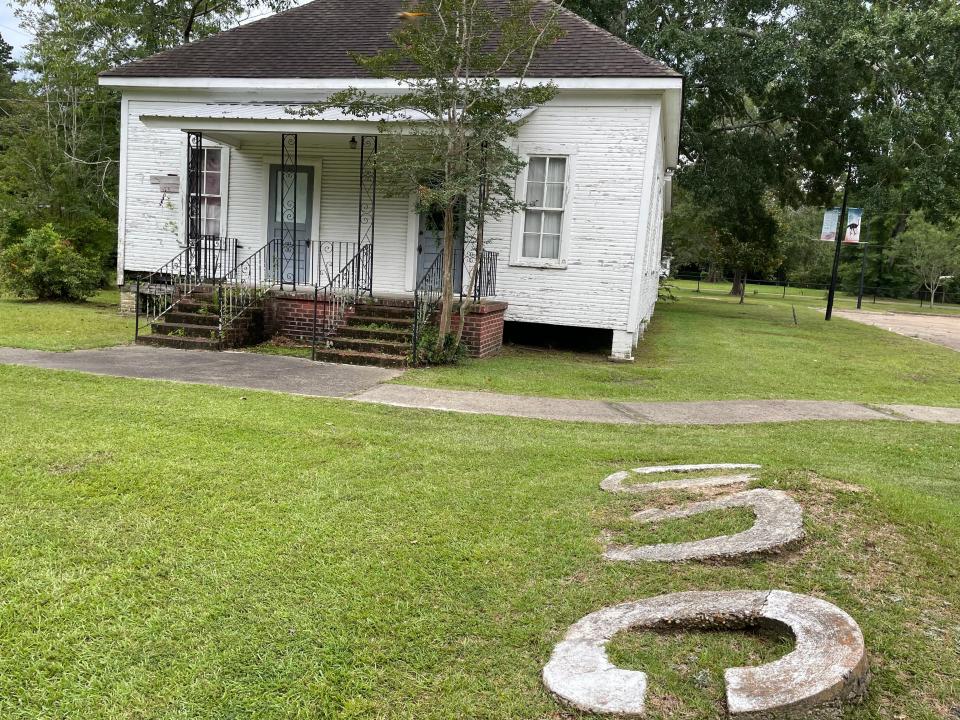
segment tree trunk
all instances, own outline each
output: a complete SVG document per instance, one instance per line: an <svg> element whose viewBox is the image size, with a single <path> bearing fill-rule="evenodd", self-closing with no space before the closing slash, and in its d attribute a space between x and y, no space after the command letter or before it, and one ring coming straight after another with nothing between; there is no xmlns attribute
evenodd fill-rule
<svg viewBox="0 0 960 720"><path fill-rule="evenodd" d="M442 350L447 336L450 332L454 289L453 285L454 235L456 231L454 225L455 215L453 203L448 203L444 209L443 251L442 262L442 277L441 310L439 322L437 346L438 351Z"/></svg>
<svg viewBox="0 0 960 720"><path fill-rule="evenodd" d="M743 274L738 270L734 272L732 288L729 293L732 296L743 296Z"/></svg>

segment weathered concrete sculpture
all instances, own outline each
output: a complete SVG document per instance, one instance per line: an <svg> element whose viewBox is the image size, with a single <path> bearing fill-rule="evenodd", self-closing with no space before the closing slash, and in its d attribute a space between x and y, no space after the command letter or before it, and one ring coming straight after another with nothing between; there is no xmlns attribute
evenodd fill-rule
<svg viewBox="0 0 960 720"><path fill-rule="evenodd" d="M642 476L666 473L688 473L715 470L759 469L761 465L751 464L721 464L703 464L643 467L614 473L605 478L601 483L601 488L607 492L630 493L645 493L666 490L678 490L708 488L732 485L746 484L755 478L750 474L733 474L636 484L624 484L636 475Z"/></svg>
<svg viewBox="0 0 960 720"><path fill-rule="evenodd" d="M790 496L780 490L754 489L710 500L688 504L674 509L651 509L640 511L632 516L633 520L644 523L652 523L689 517L715 510L743 507L752 509L756 517L754 525L746 531L694 541L637 546L617 545L608 547L603 556L609 560L633 562L645 561L678 562L691 560L726 559L780 551L802 539L804 535L801 508Z"/></svg>
<svg viewBox="0 0 960 720"><path fill-rule="evenodd" d="M665 595L609 607L586 616L571 627L563 641L556 646L543 672L544 685L563 702L582 711L632 717L644 716L647 680L644 672L617 668L608 659L605 646L617 633L630 629L738 629L771 623L785 627L795 638L795 649L778 660L761 666L727 669L725 675L728 716L745 720L830 720L841 717L843 703L859 698L865 690L868 668L862 633L853 618L831 604L809 596L777 590L769 591L686 592Z"/></svg>

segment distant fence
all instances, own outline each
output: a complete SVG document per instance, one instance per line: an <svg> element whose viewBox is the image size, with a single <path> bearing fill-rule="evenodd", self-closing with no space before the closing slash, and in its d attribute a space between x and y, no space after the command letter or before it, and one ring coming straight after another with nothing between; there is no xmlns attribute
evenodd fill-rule
<svg viewBox="0 0 960 720"><path fill-rule="evenodd" d="M768 280L749 278L745 280L747 294L759 294L816 298L826 298L829 290L829 285L813 283L792 284L789 280ZM897 289L886 286L865 285L863 295L863 304L874 304L885 299L906 302L914 301L920 306L930 306L930 293L925 290L918 290L905 294ZM706 274L682 272L670 277L674 279L697 283L697 290L716 293L716 284L732 285L732 278L708 279ZM960 304L960 291L943 287L937 290L935 304ZM847 297L857 297L857 291L852 292L843 289L838 285L837 291Z"/></svg>

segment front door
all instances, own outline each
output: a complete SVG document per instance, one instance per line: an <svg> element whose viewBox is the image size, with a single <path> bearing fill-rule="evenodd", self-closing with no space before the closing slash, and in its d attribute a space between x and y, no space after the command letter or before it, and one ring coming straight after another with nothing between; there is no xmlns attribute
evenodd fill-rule
<svg viewBox="0 0 960 720"><path fill-rule="evenodd" d="M270 165L270 178L267 240L281 240L277 269L279 281L295 285L312 283L311 235L313 215L314 171L313 166L297 166L296 189L295 198L291 188L292 178L287 188L287 197L283 198L282 166ZM287 223L288 238L283 238L284 219ZM294 228L296 236L295 243L290 236Z"/></svg>
<svg viewBox="0 0 960 720"><path fill-rule="evenodd" d="M444 223L444 215L442 211L422 212L419 217L417 283L421 280L442 251L443 245ZM463 265L463 233L462 220L457 219L458 226L454 238L454 262L453 266L454 280L454 293L460 293L462 287Z"/></svg>

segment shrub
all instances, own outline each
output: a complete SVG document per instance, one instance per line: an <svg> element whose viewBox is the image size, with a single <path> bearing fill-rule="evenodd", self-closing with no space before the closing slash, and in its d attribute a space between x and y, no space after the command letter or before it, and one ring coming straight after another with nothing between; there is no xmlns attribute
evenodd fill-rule
<svg viewBox="0 0 960 720"><path fill-rule="evenodd" d="M97 264L79 253L49 224L42 227L29 230L21 241L0 252L0 283L7 290L21 297L32 296L42 299L81 301L95 292L99 285L101 274Z"/></svg>
<svg viewBox="0 0 960 720"><path fill-rule="evenodd" d="M423 329L418 341L416 350L417 354L416 362L431 365L456 364L463 360L466 356L466 347L461 343L456 343L455 335L451 332L444 337L442 348L437 348L439 331L435 325L427 325Z"/></svg>

